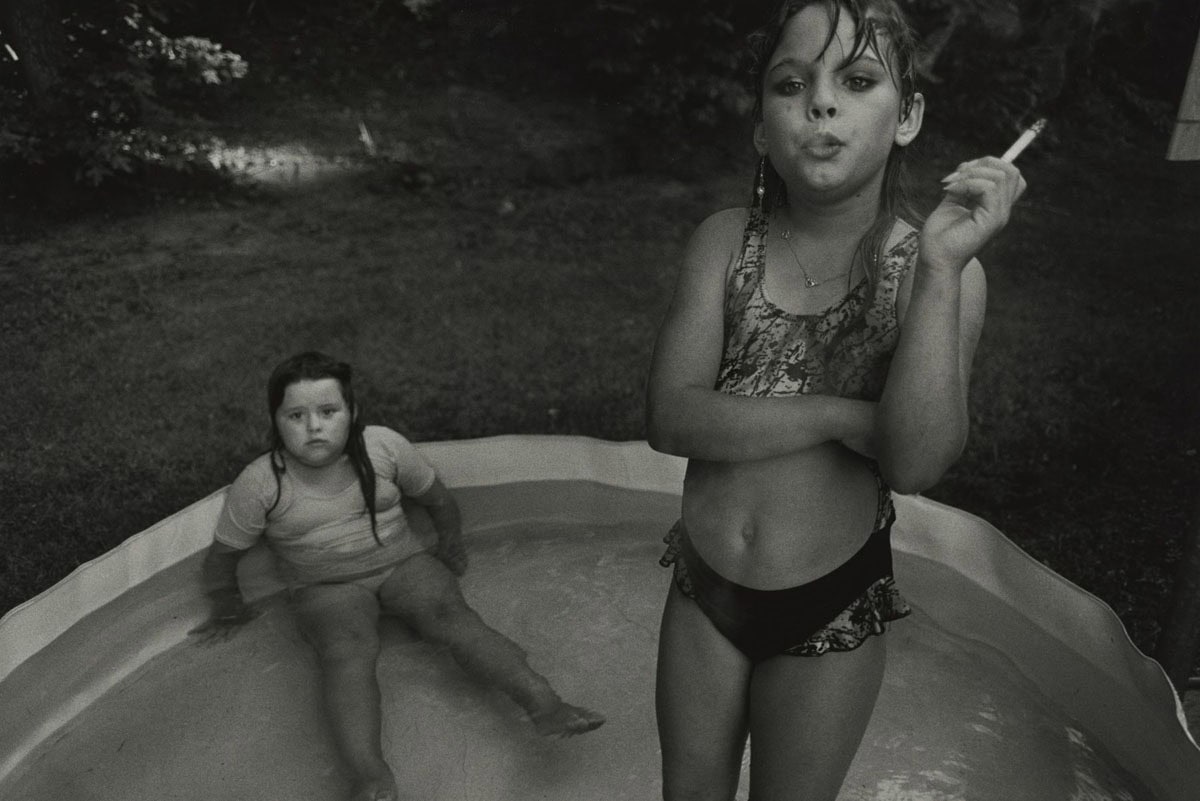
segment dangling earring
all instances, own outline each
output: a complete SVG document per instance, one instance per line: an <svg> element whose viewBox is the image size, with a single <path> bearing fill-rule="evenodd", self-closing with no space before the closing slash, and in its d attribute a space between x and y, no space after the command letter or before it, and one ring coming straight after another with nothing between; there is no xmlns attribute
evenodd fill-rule
<svg viewBox="0 0 1200 801"><path fill-rule="evenodd" d="M765 182L766 164L766 156L764 155L760 159L756 175L754 193L752 200L752 208L758 209L762 209L766 191Z"/></svg>

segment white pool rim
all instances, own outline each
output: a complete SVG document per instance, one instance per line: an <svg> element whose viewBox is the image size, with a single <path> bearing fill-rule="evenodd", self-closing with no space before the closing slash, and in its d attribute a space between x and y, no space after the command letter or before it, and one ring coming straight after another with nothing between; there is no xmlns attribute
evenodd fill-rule
<svg viewBox="0 0 1200 801"><path fill-rule="evenodd" d="M965 612L930 588L903 585L903 592L942 626L1002 651L1016 668L1097 737L1124 768L1144 782L1160 801L1194 801L1200 784L1200 749L1188 732L1178 698L1160 665L1137 650L1112 608L1030 557L985 520L918 496L896 496L897 523L893 531L893 550L945 565L1004 602L1037 629L1062 644L1078 658L1049 664L1017 633L964 617ZM179 620L159 630L141 632L127 643L105 643L103 653L89 653L81 666L31 700L5 682L20 667L89 615L149 578L208 547L225 492L223 488L123 542L0 618L0 757L0 783L30 753L113 686L151 658L179 643L199 620ZM685 461L652 451L644 442L611 442L581 437L516 435L457 441L422 443L419 447L451 489L463 490L464 529L471 535L514 521L510 510L504 520L495 520L469 502L471 489L556 482L578 482L663 496L662 510L677 509ZM602 505L555 503L552 491L546 504L531 503L525 511L528 520L564 519L604 523L613 510Z"/></svg>

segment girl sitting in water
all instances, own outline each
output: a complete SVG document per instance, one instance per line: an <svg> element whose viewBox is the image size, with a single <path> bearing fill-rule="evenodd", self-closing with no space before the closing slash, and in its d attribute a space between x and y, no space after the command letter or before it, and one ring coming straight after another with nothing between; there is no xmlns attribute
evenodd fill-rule
<svg viewBox="0 0 1200 801"><path fill-rule="evenodd" d="M524 709L540 734L563 737L593 730L605 721L598 713L564 703L544 678L529 668L522 649L490 627L465 603L456 579L467 567L458 507L432 468L409 441L392 429L362 424L351 387L351 366L319 353L307 352L288 359L275 368L268 381L268 402L272 425L272 447L243 470L229 489L203 569L206 588L212 603L212 619L199 630L209 638L223 639L254 616L239 592L236 571L241 556L265 535L288 586L301 631L316 652L322 679L324 707L338 748L354 779L354 801L389 801L398 797L395 779L382 754L380 692L375 670L380 644L376 625L381 612L399 616L426 640L445 645L465 671L499 687ZM408 526L401 508L402 498L427 508L439 538L430 553Z"/></svg>

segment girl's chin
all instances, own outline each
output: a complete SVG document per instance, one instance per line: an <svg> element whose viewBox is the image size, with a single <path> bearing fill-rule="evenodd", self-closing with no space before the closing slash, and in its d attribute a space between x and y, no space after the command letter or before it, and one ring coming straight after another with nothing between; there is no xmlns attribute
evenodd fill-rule
<svg viewBox="0 0 1200 801"><path fill-rule="evenodd" d="M848 200L859 195L863 189L863 185L839 170L822 170L810 172L796 182L800 190L797 195L816 203L824 204ZM790 188L789 196L793 195Z"/></svg>
<svg viewBox="0 0 1200 801"><path fill-rule="evenodd" d="M293 459L306 467L315 468L325 467L337 462L341 454L332 452L325 448L316 448L308 447L299 453L289 450L288 455Z"/></svg>

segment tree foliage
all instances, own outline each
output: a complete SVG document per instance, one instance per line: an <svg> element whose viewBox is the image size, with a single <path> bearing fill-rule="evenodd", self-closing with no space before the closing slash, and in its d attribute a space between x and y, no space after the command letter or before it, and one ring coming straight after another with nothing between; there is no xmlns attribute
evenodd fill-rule
<svg viewBox="0 0 1200 801"><path fill-rule="evenodd" d="M1093 118L1119 113L1162 124L1167 107L1144 99L1164 96L1161 87L1143 85L1146 75L1137 67L1148 59L1179 58L1190 54L1149 53L1145 44L1157 11L1173 4L1161 0L900 0L922 41L921 78L927 93L935 96L941 121L990 140L1045 112ZM640 119L658 123L702 124L746 108L746 63L742 57L746 36L778 6L776 0L593 0L564 4L549 0L521 0L508 4L510 37L540 59L549 60L601 96L626 102Z"/></svg>
<svg viewBox="0 0 1200 801"><path fill-rule="evenodd" d="M619 102L647 122L712 123L731 113L745 112L742 62L744 37L754 20L761 18L772 3L729 0L594 0L565 4L547 0L524 0L513 5L508 26L511 39L532 47L536 58L548 60L591 91L608 100Z"/></svg>
<svg viewBox="0 0 1200 801"><path fill-rule="evenodd" d="M628 112L629 123L667 134L744 115L749 104L745 39L777 6L777 0L577 0L339 0L331 4L308 0L109 0L84 4L81 0L7 0L0 44L34 56L21 64L0 53L0 168L55 170L92 185L157 167L186 170L207 162L210 144L200 112L247 73L247 62L217 42L227 40L250 46L266 72L300 71L300 79L324 84L404 79L406 63L433 56L461 75L471 75L472 50L487 50L489 71L503 50L534 84L556 79ZM1146 52L1153 28L1178 32L1174 19L1194 27L1182 40L1189 55L1197 15L1186 0L901 0L925 44L920 70L938 122L992 143L1035 114L1072 115L1136 136L1147 120L1165 126L1173 90L1151 85L1165 71L1145 66L1164 54ZM33 69L38 49L11 20L15 8L50 10L61 3L66 15L56 36L39 36L53 58ZM464 40L462 29L486 20ZM475 80L504 79L480 73Z"/></svg>
<svg viewBox="0 0 1200 801"><path fill-rule="evenodd" d="M202 37L165 35L159 27L166 17L132 2L116 2L69 12L61 22L67 52L52 85L36 96L16 61L7 58L0 66L0 163L10 175L32 167L53 171L66 171L78 181L91 185L156 167L186 171L206 162L211 143L196 112L202 104L246 74L248 66L241 57ZM0 38L19 57L18 45Z"/></svg>

